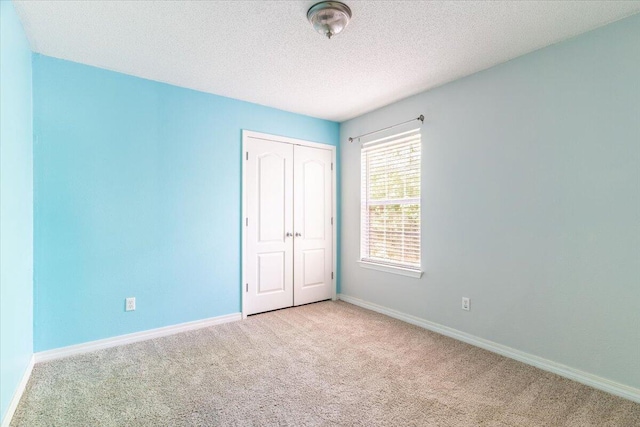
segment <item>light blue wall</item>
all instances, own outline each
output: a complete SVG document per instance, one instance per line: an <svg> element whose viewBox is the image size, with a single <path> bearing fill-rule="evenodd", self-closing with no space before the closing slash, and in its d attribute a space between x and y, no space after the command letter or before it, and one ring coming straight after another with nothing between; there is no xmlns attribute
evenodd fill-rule
<svg viewBox="0 0 640 427"><path fill-rule="evenodd" d="M32 71L31 52L21 24L18 19L12 3L8 1L0 1L0 366L0 419L4 418L10 401L29 363L33 350L33 155L32 120Z"/></svg>
<svg viewBox="0 0 640 427"><path fill-rule="evenodd" d="M640 387L640 150L640 14L394 104L341 124L342 178L342 292L630 386ZM347 143L346 138L416 117L424 113L423 137L422 222L423 278L419 280L363 269L357 265L359 234L359 146ZM471 297L471 312L461 311L461 297Z"/></svg>
<svg viewBox="0 0 640 427"><path fill-rule="evenodd" d="M35 199L35 351L43 350L240 311L241 153L241 129L245 129L337 145L340 125L334 123L43 56L34 55ZM136 296L137 311L124 312L124 298Z"/></svg>

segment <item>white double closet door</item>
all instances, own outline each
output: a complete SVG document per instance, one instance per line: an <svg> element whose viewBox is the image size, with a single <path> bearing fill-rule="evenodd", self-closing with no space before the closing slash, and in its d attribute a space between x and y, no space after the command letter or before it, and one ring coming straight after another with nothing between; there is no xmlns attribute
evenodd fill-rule
<svg viewBox="0 0 640 427"><path fill-rule="evenodd" d="M333 171L331 150L250 137L244 137L244 195L245 227L243 278L243 313L247 315L324 300L332 298L334 293L333 277Z"/></svg>

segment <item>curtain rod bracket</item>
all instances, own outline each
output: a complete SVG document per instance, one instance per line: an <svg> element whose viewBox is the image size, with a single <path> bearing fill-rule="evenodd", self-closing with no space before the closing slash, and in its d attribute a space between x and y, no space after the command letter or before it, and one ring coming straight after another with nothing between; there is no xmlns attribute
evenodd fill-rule
<svg viewBox="0 0 640 427"><path fill-rule="evenodd" d="M416 120L421 121L422 125L424 122L424 115L421 114L421 115L416 118L400 123L381 129L367 133L354 137L349 137L348 140L351 144L356 138L360 142L360 138L366 136L381 132L386 130L391 129L404 124L409 123Z"/></svg>

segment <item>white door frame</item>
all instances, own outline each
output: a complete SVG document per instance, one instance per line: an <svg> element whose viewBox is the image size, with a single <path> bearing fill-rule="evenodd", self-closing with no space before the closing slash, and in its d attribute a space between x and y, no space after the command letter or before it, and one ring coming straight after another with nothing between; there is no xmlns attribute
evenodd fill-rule
<svg viewBox="0 0 640 427"><path fill-rule="evenodd" d="M337 180L336 147L328 144L321 143L280 136L246 130L242 130L242 197L241 238L242 254L241 281L240 285L241 289L241 298L242 318L246 319L247 315L245 309L245 298L246 274L245 270L246 262L246 220L247 216L246 207L246 169L245 165L246 141L249 138L266 140L276 142L322 149L331 151L332 161L332 215L333 219L332 266L333 275L332 280L333 294L332 298L335 302L337 298L337 273L336 269L337 263L337 202L336 198Z"/></svg>

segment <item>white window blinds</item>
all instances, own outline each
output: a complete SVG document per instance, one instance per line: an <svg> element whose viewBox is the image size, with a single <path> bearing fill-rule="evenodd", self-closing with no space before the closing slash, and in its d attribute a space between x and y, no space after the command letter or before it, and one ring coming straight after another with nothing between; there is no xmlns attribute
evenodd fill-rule
<svg viewBox="0 0 640 427"><path fill-rule="evenodd" d="M364 144L361 153L362 192L361 197L361 261L419 270L421 262L420 253L420 191L421 169L421 148L420 129L415 129Z"/></svg>

